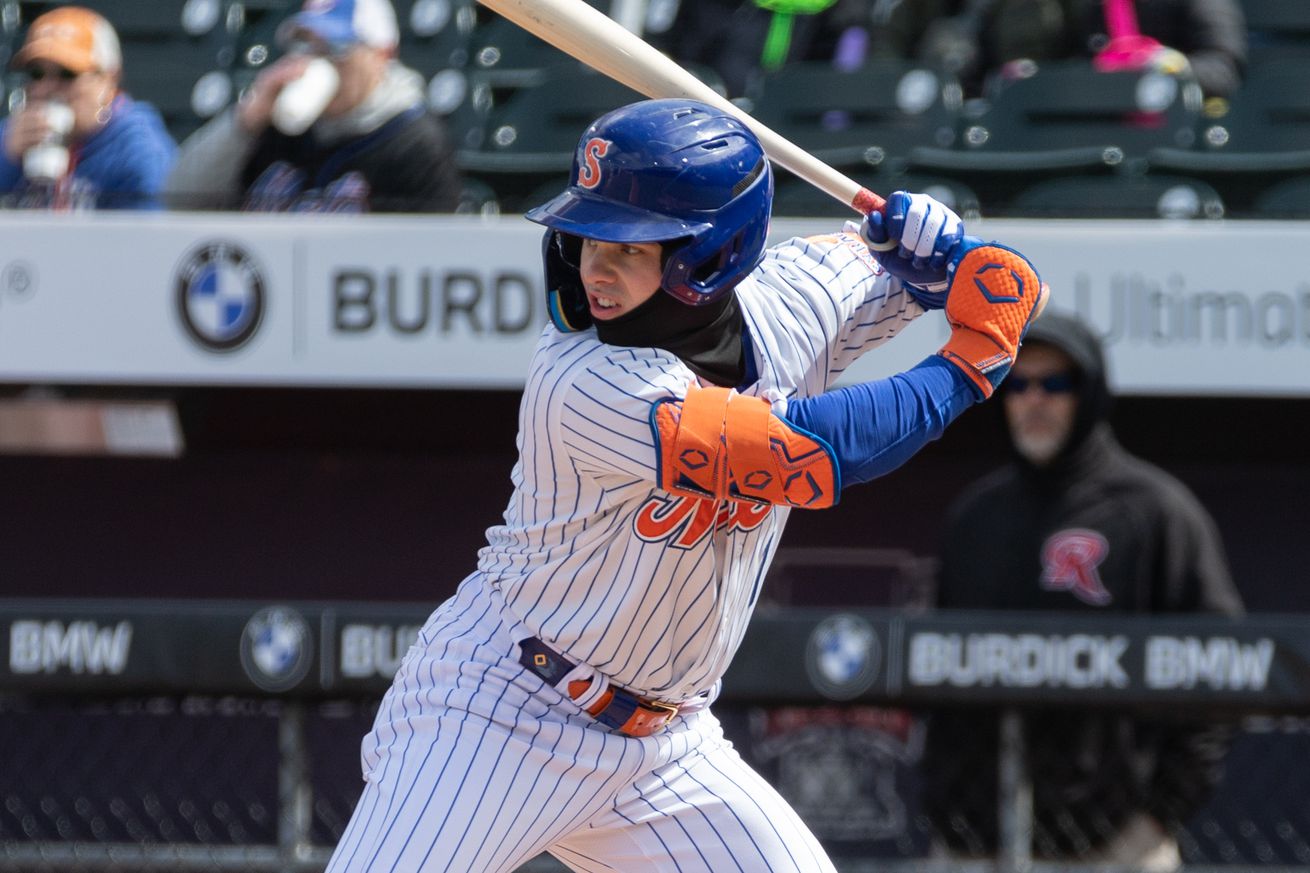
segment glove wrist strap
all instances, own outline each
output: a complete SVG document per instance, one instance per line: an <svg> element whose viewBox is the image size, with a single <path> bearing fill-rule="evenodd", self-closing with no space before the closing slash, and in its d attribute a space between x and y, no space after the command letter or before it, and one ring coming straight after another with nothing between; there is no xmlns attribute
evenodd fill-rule
<svg viewBox="0 0 1310 873"><path fill-rule="evenodd" d="M939 354L958 367L973 384L981 400L989 397L1007 374L1013 359L1005 350L998 348L995 342L983 334L968 328L956 327L947 343L940 349Z"/></svg>

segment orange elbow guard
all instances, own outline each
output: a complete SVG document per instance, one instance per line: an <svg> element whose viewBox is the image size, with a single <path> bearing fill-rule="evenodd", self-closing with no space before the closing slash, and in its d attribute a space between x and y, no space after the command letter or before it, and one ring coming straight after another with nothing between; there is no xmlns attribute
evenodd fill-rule
<svg viewBox="0 0 1310 873"><path fill-rule="evenodd" d="M767 399L745 396L727 388L692 386L685 400L668 399L657 402L650 413L659 461L658 482L666 491L719 501L723 499L808 508L825 508L836 504L840 487L839 475L832 449L815 436L799 430L773 414Z"/></svg>

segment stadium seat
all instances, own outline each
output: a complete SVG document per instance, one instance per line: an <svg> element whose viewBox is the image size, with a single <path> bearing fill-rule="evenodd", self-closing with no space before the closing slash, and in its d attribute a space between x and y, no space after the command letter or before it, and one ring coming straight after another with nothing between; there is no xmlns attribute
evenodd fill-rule
<svg viewBox="0 0 1310 873"><path fill-rule="evenodd" d="M458 157L461 169L488 180L496 190L505 211L516 211L529 193L551 178L568 172L579 135L588 124L601 114L642 97L638 93L574 61L540 71L541 80L536 85L515 90L503 104L490 105L485 123L486 137L479 146L460 148Z"/></svg>
<svg viewBox="0 0 1310 873"><path fill-rule="evenodd" d="M1256 197L1251 217L1285 219L1289 218L1310 219L1310 174L1291 178L1275 183L1264 190Z"/></svg>
<svg viewBox="0 0 1310 873"><path fill-rule="evenodd" d="M1212 186L1197 180L1168 176L1138 175L1112 175L1108 176L1081 176L1046 180L1021 190L1011 202L1007 214L1016 217L1043 218L1122 218L1217 219L1225 217L1224 201Z"/></svg>
<svg viewBox="0 0 1310 873"><path fill-rule="evenodd" d="M1310 6L1301 0L1242 0L1241 4L1248 29L1252 31L1279 33L1289 35L1310 36Z"/></svg>
<svg viewBox="0 0 1310 873"><path fill-rule="evenodd" d="M277 54L275 39L278 26L296 10L296 4L283 2L258 5L247 3L236 3L232 8L232 24L237 34L234 70L258 70L271 61Z"/></svg>
<svg viewBox="0 0 1310 873"><path fill-rule="evenodd" d="M396 0L395 5L400 30L399 59L406 65L418 71L430 80L440 70L465 67L469 60L470 41L476 22L476 13L471 0Z"/></svg>
<svg viewBox="0 0 1310 873"><path fill-rule="evenodd" d="M444 117L458 148L478 147L483 135L482 124L489 101L486 84L474 80L469 62L471 39L477 19L474 0L396 0L395 7L400 28L399 61L425 77L429 107Z"/></svg>
<svg viewBox="0 0 1310 873"><path fill-rule="evenodd" d="M10 61L19 44L21 25L18 6L16 0L0 0L0 118L8 114L10 94L19 86L20 75L9 68Z"/></svg>
<svg viewBox="0 0 1310 873"><path fill-rule="evenodd" d="M227 24L228 5L222 0L152 0L146 3L135 0L76 0L77 4L97 11L113 25L120 38L126 68L130 70L135 46L141 43L185 42L191 46L199 63L210 64L217 61L229 63L232 42ZM10 5L18 9L23 30L38 16L58 6L68 5L69 0L18 0Z"/></svg>
<svg viewBox="0 0 1310 873"><path fill-rule="evenodd" d="M1247 215L1259 191L1290 176L1310 174L1310 79L1303 66L1271 61L1250 67L1240 90L1230 99L1226 114L1206 121L1195 148L1161 148L1150 151L1149 162L1152 171L1184 175L1209 181L1223 194L1230 209L1240 216Z"/></svg>
<svg viewBox="0 0 1310 873"><path fill-rule="evenodd" d="M825 62L792 63L762 77L751 98L751 112L757 119L831 165L843 168L897 169L897 159L915 146L928 145L951 149L955 143L962 90L957 83L921 66L894 60L878 60L851 71L842 71Z"/></svg>
<svg viewBox="0 0 1310 873"><path fill-rule="evenodd" d="M569 56L510 21L499 16L493 16L477 24L471 36L469 51L471 67L481 73L489 84L498 89L510 89L533 86L540 82L545 70L572 61Z"/></svg>
<svg viewBox="0 0 1310 873"><path fill-rule="evenodd" d="M508 103L516 91L543 83L548 68L576 64L571 57L472 0L400 0L396 7L402 19L401 60L424 74L429 80L429 104L446 117L460 151L477 152L488 142L486 123L491 107Z"/></svg>
<svg viewBox="0 0 1310 873"><path fill-rule="evenodd" d="M125 57L124 87L134 98L151 103L158 109L171 133L179 142L230 101L230 87L222 87L229 81L227 71L219 68L217 61L198 57L189 41L174 41L144 42L132 43L130 58ZM213 87L217 82L219 89L216 93Z"/></svg>
<svg viewBox="0 0 1310 873"><path fill-rule="evenodd" d="M965 119L959 144L954 149L927 145L909 150L907 167L913 171L939 174L963 179L978 190L985 211L1001 210L1013 191L1036 180L1079 174L1108 174L1127 162L1142 159L1153 146L1188 147L1194 142L1201 105L1201 92L1194 82L1154 72L1098 72L1084 61L1041 64L1029 76L992 86L986 100Z"/></svg>
<svg viewBox="0 0 1310 873"><path fill-rule="evenodd" d="M500 206L498 198L493 188L485 182L465 174L459 205L456 210L457 214L478 215L495 215L500 213Z"/></svg>
<svg viewBox="0 0 1310 873"><path fill-rule="evenodd" d="M569 171L563 171L546 177L542 182L522 196L521 205L525 207L535 206L546 202L562 192L571 182Z"/></svg>
<svg viewBox="0 0 1310 873"><path fill-rule="evenodd" d="M188 0L155 0L145 3L128 0L76 0L76 4L97 11L110 22L124 41L140 38L169 38L180 34L183 8L196 5ZM59 6L70 5L70 0L19 0L18 4L24 24L30 24L36 17ZM212 8L212 27L218 23L222 5L221 0L202 0Z"/></svg>
<svg viewBox="0 0 1310 873"><path fill-rule="evenodd" d="M965 220L980 218L981 211L977 194L963 182L947 178L885 172L874 174L855 174L852 178L884 197L897 189L929 194L953 209ZM852 208L785 170L775 170L775 194L773 215L788 217L825 217L858 219Z"/></svg>
<svg viewBox="0 0 1310 873"><path fill-rule="evenodd" d="M1248 61L1253 64L1277 60L1305 62L1310 59L1310 4L1302 0L1243 0L1242 5L1248 33Z"/></svg>
<svg viewBox="0 0 1310 873"><path fill-rule="evenodd" d="M262 70L278 56L279 51L275 43L277 27L299 7L293 0L234 0L229 8L229 25L235 32L233 59L229 68L230 84L228 102L235 102Z"/></svg>
<svg viewBox="0 0 1310 873"><path fill-rule="evenodd" d="M9 64L13 53L17 48L22 28L21 11L17 0L0 0L0 72L9 73ZM3 81L0 81L0 99L4 96ZM0 115L6 111L6 105L0 102Z"/></svg>

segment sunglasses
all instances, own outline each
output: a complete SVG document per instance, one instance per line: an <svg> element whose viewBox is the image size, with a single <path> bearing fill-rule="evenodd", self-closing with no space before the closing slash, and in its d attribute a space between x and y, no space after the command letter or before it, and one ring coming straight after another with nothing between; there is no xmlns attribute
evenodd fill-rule
<svg viewBox="0 0 1310 873"><path fill-rule="evenodd" d="M1071 392L1076 388L1076 379L1073 373L1066 372L1053 374L1039 379L1015 375L1010 375L1003 384L1006 391L1010 393L1024 393L1036 384L1045 394L1055 394Z"/></svg>
<svg viewBox="0 0 1310 873"><path fill-rule="evenodd" d="M80 74L71 70L61 67L48 68L44 67L30 67L25 72L29 80L38 82L49 78L53 78L65 83L74 81Z"/></svg>

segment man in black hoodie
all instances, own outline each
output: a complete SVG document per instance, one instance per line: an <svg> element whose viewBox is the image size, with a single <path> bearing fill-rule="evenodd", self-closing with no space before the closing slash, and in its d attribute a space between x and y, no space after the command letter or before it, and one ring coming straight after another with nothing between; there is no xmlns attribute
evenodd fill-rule
<svg viewBox="0 0 1310 873"><path fill-rule="evenodd" d="M1069 611L1134 614L1197 612L1239 615L1242 611L1214 521L1181 481L1129 453L1118 444L1106 419L1111 401L1101 343L1085 323L1050 311L1034 322L1001 395L1015 457L1010 463L971 486L949 511L937 598L938 608ZM1229 731L1215 725L1144 719L1110 711L1042 708L1025 712L1024 731L1034 795L1033 853L1039 858L1128 864L1142 870L1171 870L1181 863L1172 834L1199 808L1218 778ZM933 712L924 757L924 806L946 848L959 854L991 855L997 846L997 720L994 713L976 710Z"/></svg>

